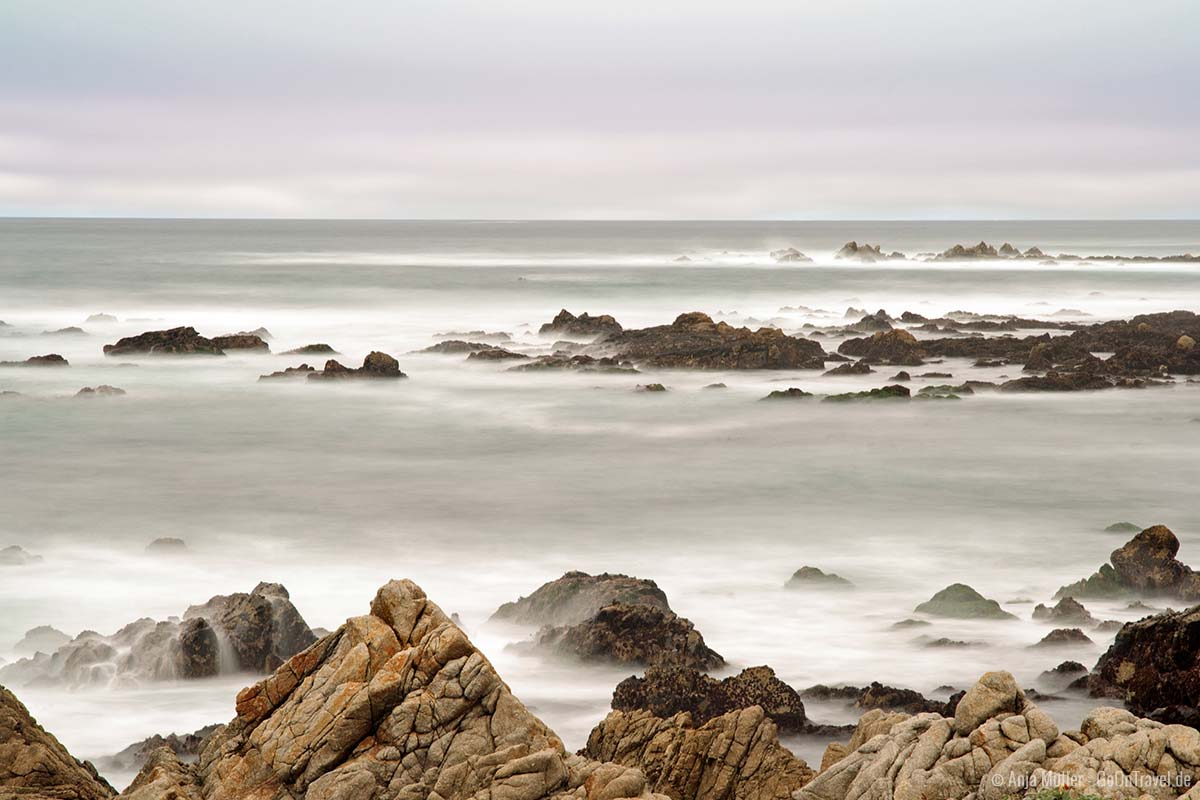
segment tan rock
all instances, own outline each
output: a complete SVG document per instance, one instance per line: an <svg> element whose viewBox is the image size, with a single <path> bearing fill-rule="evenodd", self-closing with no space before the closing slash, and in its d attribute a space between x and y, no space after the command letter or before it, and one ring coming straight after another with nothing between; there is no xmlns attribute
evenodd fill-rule
<svg viewBox="0 0 1200 800"><path fill-rule="evenodd" d="M75 800L107 800L117 793L99 777L90 763L80 762L71 756L55 737L44 730L32 717L22 703L4 687L0 687L0 798Z"/></svg>
<svg viewBox="0 0 1200 800"><path fill-rule="evenodd" d="M999 671L985 673L965 694L956 707L955 716L955 731L960 734L966 734L973 730L986 720L1004 711L1019 712L1024 704L1024 696L1011 673Z"/></svg>

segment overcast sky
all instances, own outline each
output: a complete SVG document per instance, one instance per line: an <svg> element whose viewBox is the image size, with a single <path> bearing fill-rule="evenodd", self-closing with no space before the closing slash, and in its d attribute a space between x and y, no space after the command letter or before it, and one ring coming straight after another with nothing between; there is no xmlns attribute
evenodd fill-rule
<svg viewBox="0 0 1200 800"><path fill-rule="evenodd" d="M708 219L959 218L1200 218L1200 4L1189 2L1020 1L852 2L489 0L485 2L240 0L233 2L3 0L0 4L0 215L447 218L704 218Z"/></svg>

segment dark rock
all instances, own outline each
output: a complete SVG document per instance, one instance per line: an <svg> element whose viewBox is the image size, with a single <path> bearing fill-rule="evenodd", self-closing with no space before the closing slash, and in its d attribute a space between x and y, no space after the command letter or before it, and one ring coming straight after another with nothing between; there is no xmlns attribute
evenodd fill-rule
<svg viewBox="0 0 1200 800"><path fill-rule="evenodd" d="M222 726L214 724L202 728L192 733L180 735L174 733L164 736L157 734L130 745L115 755L98 760L100 769L124 771L140 770L155 751L165 747L185 763L193 763L198 759L204 743L209 736Z"/></svg>
<svg viewBox="0 0 1200 800"><path fill-rule="evenodd" d="M861 263L873 263L884 260L903 259L905 255L895 251L885 255L882 251L880 245L860 244L855 241L849 241L835 253L835 258L840 259L857 261Z"/></svg>
<svg viewBox="0 0 1200 800"><path fill-rule="evenodd" d="M910 618L895 623L890 627L898 629L903 629L919 627L927 627L933 625L929 621Z"/></svg>
<svg viewBox="0 0 1200 800"><path fill-rule="evenodd" d="M972 588L964 584L952 584L934 595L930 600L917 606L915 611L936 616L963 619L1017 619L1014 615L1004 611L996 601L985 598Z"/></svg>
<svg viewBox="0 0 1200 800"><path fill-rule="evenodd" d="M543 324L539 330L539 335L548 335L552 334L595 337L600 335L620 333L624 328L611 315L605 314L592 316L585 312L577 316L563 308L550 323Z"/></svg>
<svg viewBox="0 0 1200 800"><path fill-rule="evenodd" d="M316 343L307 345L283 352L282 355L296 355L323 354L335 355L340 354L329 345L324 343Z"/></svg>
<svg viewBox="0 0 1200 800"><path fill-rule="evenodd" d="M446 354L453 354L472 353L492 349L497 346L494 345L476 342L470 342L459 340L445 340L424 349L418 352Z"/></svg>
<svg viewBox="0 0 1200 800"><path fill-rule="evenodd" d="M1035 620L1063 625L1094 626L1097 622L1084 606L1070 596L1062 597L1054 607L1048 607L1043 604L1038 604L1034 609L1031 617Z"/></svg>
<svg viewBox="0 0 1200 800"><path fill-rule="evenodd" d="M79 761L70 755L54 736L45 731L29 713L23 704L8 690L0 685L0 797L17 800L110 800L117 792L102 779L90 763Z"/></svg>
<svg viewBox="0 0 1200 800"><path fill-rule="evenodd" d="M938 255L936 260L966 260L995 258L999 257L998 250L982 241L973 247L966 247L961 244L957 244Z"/></svg>
<svg viewBox="0 0 1200 800"><path fill-rule="evenodd" d="M951 639L947 637L942 637L923 641L923 646L927 648L964 648L977 646L978 642L973 642Z"/></svg>
<svg viewBox="0 0 1200 800"><path fill-rule="evenodd" d="M102 350L107 356L119 356L135 354L206 355L224 355L223 350L210 339L200 336L193 327L179 327L167 330L146 332L136 336L120 338L115 344L105 345Z"/></svg>
<svg viewBox="0 0 1200 800"><path fill-rule="evenodd" d="M724 665L724 659L705 645L703 638L690 621L655 606L639 604L615 603L603 608L590 619L572 626L541 629L535 643L541 648L587 661L597 660L649 666L683 666L703 670L714 669Z"/></svg>
<svg viewBox="0 0 1200 800"><path fill-rule="evenodd" d="M1112 388L1113 384L1110 380L1097 374L1084 372L1073 372L1061 373L1052 371L1041 377L1033 376L1010 380L1003 383L998 387L1000 391L1009 392L1025 391L1030 392L1053 391L1089 391Z"/></svg>
<svg viewBox="0 0 1200 800"><path fill-rule="evenodd" d="M852 588L853 584L845 578L833 573L826 573L818 568L810 566L801 566L785 584L785 588L793 589L810 588Z"/></svg>
<svg viewBox="0 0 1200 800"><path fill-rule="evenodd" d="M509 371L519 372L564 371L596 372L620 374L638 374L631 362L611 357L594 357L586 354L568 355L556 355L542 356L525 363L509 368Z"/></svg>
<svg viewBox="0 0 1200 800"><path fill-rule="evenodd" d="M595 575L574 571L543 585L529 596L504 604L492 615L492 619L527 625L546 626L568 626L578 624L592 618L603 608L615 603L648 605L664 611L671 610L665 593L651 580L610 573Z"/></svg>
<svg viewBox="0 0 1200 800"><path fill-rule="evenodd" d="M1196 706L1200 697L1200 606L1183 611L1167 612L1124 625L1107 651L1101 656L1093 670L1089 688L1093 695L1120 697L1135 714L1145 714L1156 709L1175 705Z"/></svg>
<svg viewBox="0 0 1200 800"><path fill-rule="evenodd" d="M179 652L177 658L177 671L180 678L189 679L212 677L218 675L221 669L220 648L220 641L217 633L205 617L194 617L183 622L179 627L178 636Z"/></svg>
<svg viewBox="0 0 1200 800"><path fill-rule="evenodd" d="M1087 667L1077 661L1067 660L1062 662L1050 670L1043 673L1043 675L1077 675L1081 673L1088 673Z"/></svg>
<svg viewBox="0 0 1200 800"><path fill-rule="evenodd" d="M632 676L619 683L613 694L612 709L620 711L646 710L658 717L670 717L682 712L690 713L695 723L701 725L712 719L732 711L759 706L783 733L800 733L806 728L807 722L803 702L796 690L777 678L770 666L751 667L735 676L717 680L695 669L684 667L648 667L643 678Z"/></svg>
<svg viewBox="0 0 1200 800"><path fill-rule="evenodd" d="M852 330L863 332L885 332L893 329L890 318L881 310L875 314L864 316L854 324L850 326Z"/></svg>
<svg viewBox="0 0 1200 800"><path fill-rule="evenodd" d="M266 381L298 378L302 378L316 371L315 368L305 363L295 367L289 367L282 370L259 376L259 381Z"/></svg>
<svg viewBox="0 0 1200 800"><path fill-rule="evenodd" d="M490 361L513 360L526 360L530 358L527 354L514 352L498 347L491 347L491 348L470 352L467 360L472 361Z"/></svg>
<svg viewBox="0 0 1200 800"><path fill-rule="evenodd" d="M911 381L911 375L906 371L901 370L889 379L890 381L895 382L906 382Z"/></svg>
<svg viewBox="0 0 1200 800"><path fill-rule="evenodd" d="M316 640L311 630L291 602L287 590L278 583L260 583L249 594L241 593L214 597L203 605L190 607L184 614L184 621L199 617L209 620L215 628L223 632L237 659L239 668L247 671L264 672L275 669L293 655L307 647Z"/></svg>
<svg viewBox="0 0 1200 800"><path fill-rule="evenodd" d="M824 351L819 343L808 339L792 337L775 328L761 328L754 332L746 328L735 328L723 322L715 323L708 315L698 312L680 315L672 324L642 329L628 330L608 336L599 346L620 359L659 368L727 369L821 369L824 365Z"/></svg>
<svg viewBox="0 0 1200 800"><path fill-rule="evenodd" d="M83 387L76 393L75 397L85 398L106 397L122 396L126 395L126 391L120 388L107 385L100 385L95 387Z"/></svg>
<svg viewBox="0 0 1200 800"><path fill-rule="evenodd" d="M254 333L239 333L213 337L212 344L223 350L249 350L269 352L269 345L262 337Z"/></svg>
<svg viewBox="0 0 1200 800"><path fill-rule="evenodd" d="M37 367L62 367L69 366L69 362L62 356L58 354L47 354L45 355L29 357L23 361L6 361L0 362L0 367L36 366Z"/></svg>
<svg viewBox="0 0 1200 800"><path fill-rule="evenodd" d="M828 702L839 700L851 702L854 708L865 710L878 709L888 711L900 711L911 714L927 713L952 714L953 710L947 711L947 704L926 698L917 691L888 686L876 681L865 687L843 686L833 687L818 685L811 687L800 692L801 698Z"/></svg>
<svg viewBox="0 0 1200 800"><path fill-rule="evenodd" d="M791 400L809 398L815 397L814 395L796 387L792 387L782 390L773 390L761 400Z"/></svg>
<svg viewBox="0 0 1200 800"><path fill-rule="evenodd" d="M1055 597L1119 597L1126 594L1161 595L1190 602L1200 600L1200 575L1175 558L1179 548L1178 538L1166 526L1156 525L1142 531L1122 547L1114 550L1110 556L1111 566L1105 563L1092 577L1061 588Z"/></svg>
<svg viewBox="0 0 1200 800"><path fill-rule="evenodd" d="M890 385L865 391L830 395L823 398L823 402L841 402L863 400L902 400L909 399L911 394L907 387L898 385Z"/></svg>
<svg viewBox="0 0 1200 800"><path fill-rule="evenodd" d="M1110 533L1133 534L1139 533L1143 528L1130 522L1119 522L1108 525L1104 528L1104 532Z"/></svg>
<svg viewBox="0 0 1200 800"><path fill-rule="evenodd" d="M307 380L374 379L398 379L407 377L400 369L397 361L390 355L377 351L372 351L364 360L362 367L355 369L346 367L334 360L327 361L322 371L308 373Z"/></svg>
<svg viewBox="0 0 1200 800"><path fill-rule="evenodd" d="M1092 644L1092 640L1079 628L1060 628L1052 631L1031 647L1036 648L1042 648L1072 646L1084 644Z"/></svg>
<svg viewBox="0 0 1200 800"><path fill-rule="evenodd" d="M726 389L727 387L725 383L713 383L713 384L704 385L703 389L707 390L720 389Z"/></svg>
<svg viewBox="0 0 1200 800"><path fill-rule="evenodd" d="M635 391L651 393L659 393L668 391L664 385L660 383L650 383L642 385L640 384L635 387Z"/></svg>
<svg viewBox="0 0 1200 800"><path fill-rule="evenodd" d="M881 331L865 339L850 339L839 345L838 352L848 356L858 357L871 363L884 363L899 366L918 366L923 364L926 354L923 346L910 332L900 329L895 329L890 331Z"/></svg>
<svg viewBox="0 0 1200 800"><path fill-rule="evenodd" d="M854 375L867 374L875 372L866 361L844 363L824 373L825 376L849 374Z"/></svg>

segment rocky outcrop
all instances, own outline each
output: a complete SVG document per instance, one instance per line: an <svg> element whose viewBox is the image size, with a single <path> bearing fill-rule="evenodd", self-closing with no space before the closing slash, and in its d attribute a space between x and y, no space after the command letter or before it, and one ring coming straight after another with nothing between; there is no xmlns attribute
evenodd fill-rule
<svg viewBox="0 0 1200 800"><path fill-rule="evenodd" d="M1170 611L1124 625L1116 635L1114 642L1098 661L1088 685L1094 695L1120 697L1134 712L1147 715L1160 708L1174 706L1200 707L1200 605L1184 611Z"/></svg>
<svg viewBox="0 0 1200 800"><path fill-rule="evenodd" d="M107 800L117 794L98 774L90 763L78 761L68 753L55 737L47 732L34 720L25 707L10 691L0 685L0 797L27 800Z"/></svg>
<svg viewBox="0 0 1200 800"><path fill-rule="evenodd" d="M898 366L919 366L924 364L925 351L915 336L900 328L876 333L866 339L850 339L839 345L838 352L845 355L857 357L870 364L888 364Z"/></svg>
<svg viewBox="0 0 1200 800"><path fill-rule="evenodd" d="M146 332L138 335L120 339L114 344L104 345L103 352L110 356L119 356L139 354L166 355L224 355L223 350L211 340L198 334L193 327L178 327L173 329Z"/></svg>
<svg viewBox="0 0 1200 800"><path fill-rule="evenodd" d="M490 361L513 360L525 360L531 358L527 354L510 351L499 347L492 347L487 349L470 352L468 356L468 361Z"/></svg>
<svg viewBox="0 0 1200 800"><path fill-rule="evenodd" d="M563 308L551 322L542 325L539 330L539 335L559 335L593 337L608 334L620 333L623 329L619 322L613 316L606 314L592 316L585 312L577 316Z"/></svg>
<svg viewBox="0 0 1200 800"><path fill-rule="evenodd" d="M315 343L306 345L283 352L282 355L337 355L340 353L326 343Z"/></svg>
<svg viewBox="0 0 1200 800"><path fill-rule="evenodd" d="M812 259L792 246L784 249L774 250L769 253L770 257L777 263L811 263Z"/></svg>
<svg viewBox="0 0 1200 800"><path fill-rule="evenodd" d="M785 584L785 588L794 589L827 589L831 588L840 589L852 588L853 584L848 580L834 573L826 573L818 568L810 566L801 566L789 579Z"/></svg>
<svg viewBox="0 0 1200 800"><path fill-rule="evenodd" d="M825 376L848 375L860 375L873 373L874 371L866 361L859 361L857 362L846 362L824 373Z"/></svg>
<svg viewBox="0 0 1200 800"><path fill-rule="evenodd" d="M724 665L724 659L706 645L703 638L690 621L654 605L618 603L603 607L590 619L572 626L547 627L540 630L534 642L539 649L588 661L600 661L647 666L680 666L703 670L714 669Z"/></svg>
<svg viewBox="0 0 1200 800"><path fill-rule="evenodd" d="M607 337L597 346L607 354L642 365L661 368L722 369L820 369L824 367L824 350L818 342L790 336L775 328L761 328L754 332L747 328L736 328L724 322L716 323L706 313L693 312L679 315L672 324L624 331Z"/></svg>
<svg viewBox="0 0 1200 800"><path fill-rule="evenodd" d="M671 610L666 595L654 581L620 574L605 573L592 575L579 571L572 571L555 580L542 585L529 596L504 604L492 615L492 619L527 625L546 626L568 626L580 623L592 618L603 608L615 603L648 605L667 612Z"/></svg>
<svg viewBox="0 0 1200 800"><path fill-rule="evenodd" d="M695 669L684 667L649 667L643 677L632 676L620 682L613 693L612 708L618 711L647 710L657 717L668 718L687 711L698 726L729 712L758 706L783 733L801 733L808 727L803 701L797 691L777 678L769 666L747 668L737 675L718 680Z"/></svg>
<svg viewBox="0 0 1200 800"><path fill-rule="evenodd" d="M290 800L303 797L309 800L487 800L592 800L632 798L667 800L648 791L646 778L636 769L567 754L559 738L514 697L492 666L455 624L410 581L392 581L379 590L367 616L355 617L289 661L272 676L238 694L235 719L209 737L195 767L170 762L148 764L137 780L147 784L157 768L157 780L200 786L204 800Z"/></svg>
<svg viewBox="0 0 1200 800"><path fill-rule="evenodd" d="M0 566L23 566L42 562L44 560L42 556L30 553L17 544L0 548Z"/></svg>
<svg viewBox="0 0 1200 800"><path fill-rule="evenodd" d="M590 734L584 753L591 758L638 768L645 776L650 788L675 800L788 800L794 792L812 779L813 773L806 763L779 744L776 727L758 706L724 714L698 726L689 714L682 713L669 718L658 717L647 711L612 711Z"/></svg>
<svg viewBox="0 0 1200 800"><path fill-rule="evenodd" d="M160 748L166 748L183 763L192 763L197 760L204 743L209 736L222 726L215 724L201 728L195 732L181 735L173 733L166 736L157 734L130 745L115 755L97 760L97 766L103 770L133 771L141 769Z"/></svg>
<svg viewBox="0 0 1200 800"><path fill-rule="evenodd" d="M381 379L392 379L407 378L406 374L402 372L396 359L388 354L378 351L373 351L364 358L362 366L358 368L349 368L332 359L326 362L322 371L308 373L307 380Z"/></svg>
<svg viewBox="0 0 1200 800"><path fill-rule="evenodd" d="M286 380L286 379L303 378L309 374L316 372L315 368L306 363L303 363L295 367L288 367L283 370L276 371L268 374L261 375L258 380L263 381Z"/></svg>
<svg viewBox="0 0 1200 800"><path fill-rule="evenodd" d="M65 633L51 626L43 625L28 630L21 639L12 648L15 653L32 655L37 652L52 652L71 641L71 637Z"/></svg>
<svg viewBox="0 0 1200 800"><path fill-rule="evenodd" d="M1052 631L1031 647L1036 648L1050 648L1092 644L1092 640L1079 628L1059 628Z"/></svg>
<svg viewBox="0 0 1200 800"><path fill-rule="evenodd" d="M815 396L811 393L803 390L797 387L791 387L781 390L773 390L761 399L766 401L787 400L793 400L811 398Z"/></svg>
<svg viewBox="0 0 1200 800"><path fill-rule="evenodd" d="M76 393L75 397L80 398L88 398L117 397L127 395L126 391L120 388L109 385L99 385L95 387L83 387Z"/></svg>
<svg viewBox="0 0 1200 800"><path fill-rule="evenodd" d="M1098 622L1083 605L1071 597L1063 597L1055 606L1049 607L1043 604L1037 604L1032 613L1032 619L1061 625L1088 626L1095 626Z"/></svg>
<svg viewBox="0 0 1200 800"><path fill-rule="evenodd" d="M146 618L132 622L108 637L87 630L49 654L42 652L0 667L0 681L20 686L33 682L71 687L135 684L148 681L210 677L224 671L268 672L316 639L280 584L262 583L251 592L213 597L205 605L189 607L182 620L174 618L161 622ZM232 663L222 663L223 651L232 655Z"/></svg>
<svg viewBox="0 0 1200 800"><path fill-rule="evenodd" d="M494 349L495 345L477 342L470 342L459 340L446 340L425 348L418 352L445 354L468 354L480 351Z"/></svg>
<svg viewBox="0 0 1200 800"><path fill-rule="evenodd" d="M847 402L869 400L906 400L910 398L911 392L906 386L895 384L858 392L843 393L826 396L821 402Z"/></svg>
<svg viewBox="0 0 1200 800"><path fill-rule="evenodd" d="M47 354L45 355L29 357L23 361L4 361L0 362L0 367L20 367L24 366L43 367L62 367L69 366L68 360L60 354Z"/></svg>
<svg viewBox="0 0 1200 800"><path fill-rule="evenodd" d="M529 362L512 367L509 371L519 372L560 371L571 371L633 374L638 372L631 362L611 357L595 357L584 354L569 355L557 354L537 358Z"/></svg>
<svg viewBox="0 0 1200 800"><path fill-rule="evenodd" d="M1180 546L1178 538L1165 526L1155 525L1140 532L1126 544L1112 552L1109 564L1104 564L1092 576L1059 589L1055 597L1110 598L1133 594L1148 596L1162 596L1189 602L1200 600L1200 574L1175 558Z"/></svg>
<svg viewBox="0 0 1200 800"><path fill-rule="evenodd" d="M862 263L873 263L884 260L895 259L904 259L904 254L894 251L885 255L882 251L880 245L872 245L865 243L860 244L854 240L843 245L834 255L836 259L856 261Z"/></svg>
<svg viewBox="0 0 1200 800"><path fill-rule="evenodd" d="M936 616L960 619L1016 619L1014 615L1003 610L998 602L984 597L971 587L957 582L938 592L928 601L916 606L915 611Z"/></svg>
<svg viewBox="0 0 1200 800"><path fill-rule="evenodd" d="M269 352L269 345L259 334L247 332L232 334L214 337L211 343L222 350L246 350L262 352Z"/></svg>
<svg viewBox="0 0 1200 800"><path fill-rule="evenodd" d="M902 711L911 714L930 712L952 715L956 704L961 694L954 696L949 703L929 699L915 690L893 687L876 681L865 687L816 685L803 690L800 694L801 698L819 700L825 702L841 700L850 703L855 709L868 710Z"/></svg>
<svg viewBox="0 0 1200 800"><path fill-rule="evenodd" d="M961 244L957 244L939 254L936 260L966 260L996 258L1000 255L995 247L982 241L972 247L967 247Z"/></svg>
<svg viewBox="0 0 1200 800"><path fill-rule="evenodd" d="M1138 718L1126 710L1099 707L1089 712L1079 730L1061 733L1051 718L1025 696L1009 673L991 671L965 693L952 718L933 713L910 716L871 712L863 717L849 745L830 746L820 774L793 796L797 800L914 800L922 798L992 800L1026 796L1026 791L1068 785L1075 796L1175 798L1187 790L1200 775L1200 730ZM1127 793L1110 794L1114 785Z"/></svg>

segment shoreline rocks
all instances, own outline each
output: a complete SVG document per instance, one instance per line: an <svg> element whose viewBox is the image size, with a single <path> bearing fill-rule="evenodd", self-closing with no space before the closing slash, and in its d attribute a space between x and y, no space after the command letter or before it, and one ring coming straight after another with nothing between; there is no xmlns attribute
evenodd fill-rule
<svg viewBox="0 0 1200 800"><path fill-rule="evenodd" d="M0 797L36 800L108 800L116 795L116 791L100 777L92 764L80 761L71 756L56 738L41 727L24 706L8 689L0 685Z"/></svg>
<svg viewBox="0 0 1200 800"><path fill-rule="evenodd" d="M103 353L108 356L122 356L138 354L153 355L201 355L222 356L225 352L211 340L200 335L192 326L180 327L158 331L148 331L138 335L119 339L116 343L103 345Z"/></svg>
<svg viewBox="0 0 1200 800"><path fill-rule="evenodd" d="M33 356L28 358L23 361L0 361L0 367L62 367L69 366L68 360L61 355L53 353L39 356Z"/></svg>
<svg viewBox="0 0 1200 800"><path fill-rule="evenodd" d="M349 368L332 359L325 363L323 370L307 372L307 380L350 380L366 379L371 380L408 378L406 374L401 371L397 360L388 354L378 351L373 351L364 358L362 366L358 368Z"/></svg>
<svg viewBox="0 0 1200 800"><path fill-rule="evenodd" d="M647 666L680 666L706 671L724 666L725 659L706 645L702 636L689 620L655 606L617 602L602 608L591 618L571 626L545 627L535 637L534 646L541 650L586 661L599 661Z"/></svg>
<svg viewBox="0 0 1200 800"><path fill-rule="evenodd" d="M563 308L550 322L544 324L539 328L538 335L559 335L591 337L620 333L623 329L620 323L613 317L607 314L592 316L585 312L577 316Z"/></svg>
<svg viewBox="0 0 1200 800"><path fill-rule="evenodd" d="M592 618L603 608L615 603L648 605L667 612L671 611L667 597L654 581L620 574L604 573L593 575L579 571L570 571L559 578L544 584L529 596L501 605L490 619L526 625L547 626L568 626L578 624Z"/></svg>
<svg viewBox="0 0 1200 800"><path fill-rule="evenodd" d="M1176 559L1180 544L1175 534L1164 525L1156 525L1142 531L1110 555L1110 562L1103 565L1092 576L1060 588L1054 597L1110 598L1134 595L1170 597L1187 602L1200 601L1200 574Z"/></svg>

